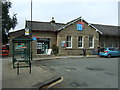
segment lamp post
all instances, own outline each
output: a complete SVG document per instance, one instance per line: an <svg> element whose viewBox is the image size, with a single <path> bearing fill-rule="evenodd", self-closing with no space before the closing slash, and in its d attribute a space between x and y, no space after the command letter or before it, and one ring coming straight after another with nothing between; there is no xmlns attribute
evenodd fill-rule
<svg viewBox="0 0 120 90"><path fill-rule="evenodd" d="M31 1L31 10L29 11L31 11L30 15L31 13L31 19L29 28L27 27L25 27L25 35L27 35L32 38L32 0Z"/></svg>
<svg viewBox="0 0 120 90"><path fill-rule="evenodd" d="M31 24L30 33L31 38L32 36L32 0L31 1Z"/></svg>
<svg viewBox="0 0 120 90"><path fill-rule="evenodd" d="M31 39L32 37L32 0L31 1L31 23L30 34ZM31 43L31 61L33 57L32 54L32 41Z"/></svg>

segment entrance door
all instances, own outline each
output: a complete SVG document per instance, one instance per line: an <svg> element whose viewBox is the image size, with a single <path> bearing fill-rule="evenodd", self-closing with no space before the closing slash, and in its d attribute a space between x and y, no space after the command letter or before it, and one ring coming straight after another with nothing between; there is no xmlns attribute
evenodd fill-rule
<svg viewBox="0 0 120 90"><path fill-rule="evenodd" d="M37 54L47 54L47 52L50 46L49 47L50 43L50 39L48 38L38 38L37 43Z"/></svg>

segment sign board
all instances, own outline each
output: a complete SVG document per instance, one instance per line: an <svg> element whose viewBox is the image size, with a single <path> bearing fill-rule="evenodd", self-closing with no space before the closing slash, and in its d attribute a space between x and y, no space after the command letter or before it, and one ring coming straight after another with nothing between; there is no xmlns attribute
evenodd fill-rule
<svg viewBox="0 0 120 90"><path fill-rule="evenodd" d="M29 28L25 28L25 35L29 35Z"/></svg>
<svg viewBox="0 0 120 90"><path fill-rule="evenodd" d="M48 49L48 53L46 54L51 55L52 53L52 49Z"/></svg>
<svg viewBox="0 0 120 90"><path fill-rule="evenodd" d="M37 40L37 38L36 37L32 37L33 40Z"/></svg>
<svg viewBox="0 0 120 90"><path fill-rule="evenodd" d="M37 38L38 41L50 41L50 38Z"/></svg>
<svg viewBox="0 0 120 90"><path fill-rule="evenodd" d="M66 41L61 41L61 46L64 47L66 43Z"/></svg>

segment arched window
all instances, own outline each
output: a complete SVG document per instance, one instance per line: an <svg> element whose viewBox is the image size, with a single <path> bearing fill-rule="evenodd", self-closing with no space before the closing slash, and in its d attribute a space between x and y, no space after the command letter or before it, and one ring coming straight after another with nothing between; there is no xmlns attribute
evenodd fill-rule
<svg viewBox="0 0 120 90"><path fill-rule="evenodd" d="M94 48L94 37L93 36L89 36L89 48Z"/></svg>
<svg viewBox="0 0 120 90"><path fill-rule="evenodd" d="M79 48L83 48L83 36L79 36L78 39L78 46Z"/></svg>
<svg viewBox="0 0 120 90"><path fill-rule="evenodd" d="M67 48L72 48L72 37L71 36L67 36Z"/></svg>

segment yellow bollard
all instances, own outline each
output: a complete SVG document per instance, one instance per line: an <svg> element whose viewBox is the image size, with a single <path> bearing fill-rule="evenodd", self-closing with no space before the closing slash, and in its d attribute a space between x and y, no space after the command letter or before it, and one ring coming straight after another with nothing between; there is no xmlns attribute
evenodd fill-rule
<svg viewBox="0 0 120 90"><path fill-rule="evenodd" d="M90 55L88 53L86 57L89 57Z"/></svg>

